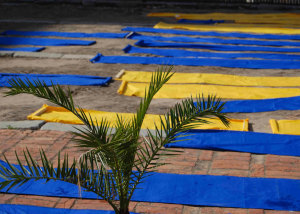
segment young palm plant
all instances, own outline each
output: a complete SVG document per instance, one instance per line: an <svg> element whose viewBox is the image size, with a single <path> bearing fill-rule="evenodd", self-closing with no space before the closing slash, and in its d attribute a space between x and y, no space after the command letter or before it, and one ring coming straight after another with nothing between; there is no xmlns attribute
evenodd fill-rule
<svg viewBox="0 0 300 214"><path fill-rule="evenodd" d="M0 184L0 189L8 191L12 188L23 184L32 179L59 180L79 185L85 191L93 192L112 206L116 214L129 214L128 207L134 192L141 181L163 163L156 162L161 155L171 155L176 154L176 150L166 149L164 145L174 142L179 135L199 125L206 123L205 117L217 117L226 125L230 124L225 115L221 113L224 104L214 96L209 96L206 102L203 97L189 98L176 105L160 118L160 124L157 124L155 130L147 130L148 137L140 137L139 135L144 118L152 99L160 89L172 76L172 67L158 69L154 74L136 113L131 120L127 121L118 116L117 122L114 126L114 132L111 131L112 124L105 119L98 121L79 107L75 107L70 90L65 92L59 85L53 85L51 90L44 82L15 79L10 81L11 89L7 92L7 96L24 93L43 98L70 111L80 119L86 128L73 132L77 146L87 148L88 152L83 152L79 158L70 164L66 154L62 159L59 153L56 169L43 150L40 151L40 162L34 160L28 150L24 151L25 161L21 162L17 152L16 157L17 165L13 165L5 158L7 165L0 165L0 176L3 180Z"/></svg>

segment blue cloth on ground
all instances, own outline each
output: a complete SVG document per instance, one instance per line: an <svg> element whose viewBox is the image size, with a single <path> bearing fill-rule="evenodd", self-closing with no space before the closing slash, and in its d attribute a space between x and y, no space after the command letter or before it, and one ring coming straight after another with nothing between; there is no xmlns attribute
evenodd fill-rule
<svg viewBox="0 0 300 214"><path fill-rule="evenodd" d="M268 46L294 46L298 47L300 46L300 42L287 41L283 41L277 40L278 41L258 40L233 39L211 38L189 37L185 36L167 37L159 36L147 35L143 35L136 33L131 33L125 38L137 40L154 41L169 41L174 42L195 43L203 43L224 44L246 45Z"/></svg>
<svg viewBox="0 0 300 214"><path fill-rule="evenodd" d="M113 211L102 210L82 209L69 209L57 208L43 207L28 205L5 204L4 204L0 204L0 214L43 214L41 213L48 214L115 214L115 212Z"/></svg>
<svg viewBox="0 0 300 214"><path fill-rule="evenodd" d="M0 47L0 51L15 51L30 52L37 52L41 51L45 49L44 47L26 47L10 48L4 48Z"/></svg>
<svg viewBox="0 0 300 214"><path fill-rule="evenodd" d="M99 53L94 57L90 61L94 63L105 63L114 64L118 63L125 64L147 64L170 65L174 65L197 66L216 66L223 67L240 68L263 69L300 69L300 64L298 61L284 60L259 60L225 59L198 58L190 58L168 57L151 57L129 56L104 56Z"/></svg>
<svg viewBox="0 0 300 214"><path fill-rule="evenodd" d="M0 45L28 45L47 46L66 46L77 45L81 45L85 46L94 44L95 42L96 41L77 40L63 39L43 38L35 38L15 37L0 37Z"/></svg>
<svg viewBox="0 0 300 214"><path fill-rule="evenodd" d="M126 53L143 53L157 55L161 56L176 57L203 57L207 58L211 57L218 58L254 58L269 59L290 60L300 60L300 55L286 54L279 54L273 53L275 54L267 53L230 53L214 52L192 51L185 50L181 49L177 49L155 48L145 48L137 47L130 45L128 45L122 50Z"/></svg>
<svg viewBox="0 0 300 214"><path fill-rule="evenodd" d="M196 20L184 19L180 19L176 22L178 23L182 23L197 24L212 24L219 23L223 23L226 21L224 20L212 20L214 19L206 20Z"/></svg>
<svg viewBox="0 0 300 214"><path fill-rule="evenodd" d="M251 132L235 131L213 130L191 130L184 134L188 135L190 136L179 137L175 139L180 141L166 145L167 148L187 148L200 149L213 150L230 151L245 152L261 154L288 155L286 156L300 156L300 136L296 135L271 134L265 133Z"/></svg>
<svg viewBox="0 0 300 214"><path fill-rule="evenodd" d="M163 173L152 173L152 175L145 178L133 194L132 201L137 201L178 204L201 206L234 207L239 208L271 209L276 210L287 210L300 211L300 180L288 179L264 178L254 178L226 176L198 175L169 174ZM45 180L35 180L33 179L18 188L14 187L8 192L14 194L24 194L63 197L80 197L77 185L64 182L51 180L45 184ZM90 192L81 192L81 198L87 198L96 199L97 195ZM0 162L4 167L10 167L5 162L1 161ZM5 188L0 191L5 192ZM1 177L0 181L4 181Z"/></svg>
<svg viewBox="0 0 300 214"><path fill-rule="evenodd" d="M112 77L102 77L96 76L80 75L58 74L30 74L8 73L0 73L0 87L10 87L9 80L16 78L20 78L21 80L25 81L28 79L32 82L39 80L46 83L46 85L51 86L53 82L53 84L68 85L95 86L101 86L108 85L108 84L112 79Z"/></svg>
<svg viewBox="0 0 300 214"><path fill-rule="evenodd" d="M128 33L116 33L104 32L92 33L72 32L63 32L43 31L21 31L9 30L1 33L1 35L10 35L29 36L47 36L64 37L83 38L125 38Z"/></svg>
<svg viewBox="0 0 300 214"><path fill-rule="evenodd" d="M294 96L296 97L276 98L272 99L252 100L237 100L227 101L222 112L225 113L250 113L265 112L269 111L288 110L300 110L300 96Z"/></svg>
<svg viewBox="0 0 300 214"><path fill-rule="evenodd" d="M210 32L205 31L201 32L202 31L181 30L171 29L160 29L145 27L126 27L121 30L123 31L141 32L156 33L165 33L169 34L190 35L195 36L197 35L202 36L206 36L219 37L217 36L224 37L230 37L247 38L262 39L283 40L300 40L300 35L290 35L270 34L258 34L238 33L232 33L209 31Z"/></svg>
<svg viewBox="0 0 300 214"><path fill-rule="evenodd" d="M274 47L254 46L246 46L230 45L226 45L206 44L183 43L167 42L152 41L150 40L146 41L144 40L139 40L139 41L135 43L135 45L145 47L167 47L186 48L207 49L211 50L222 51L251 51L272 52L300 52L300 48L292 48Z"/></svg>

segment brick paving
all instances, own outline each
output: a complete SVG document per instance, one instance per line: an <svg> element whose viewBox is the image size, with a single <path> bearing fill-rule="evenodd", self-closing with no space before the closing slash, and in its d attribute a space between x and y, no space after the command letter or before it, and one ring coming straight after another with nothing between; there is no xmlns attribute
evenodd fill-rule
<svg viewBox="0 0 300 214"><path fill-rule="evenodd" d="M229 176L252 177L281 178L300 179L300 157L293 157L273 155L260 155L247 153L215 151L191 149L177 149L183 152L178 155L158 160L170 163L159 168L158 172L185 174L229 175ZM55 162L59 150L62 154L66 152L71 156L78 157L80 151L75 147L70 133L58 131L45 131L39 130L35 131L29 130L18 130L2 129L0 132L0 159L5 154L12 163L16 163L14 154L16 150L19 154L26 147L30 150L36 159L39 155L39 149L42 148L47 152L49 158ZM216 207L197 207L173 204L150 203L140 202L132 202L130 206L131 211L139 213L187 214L217 214L221 213L242 214L273 214L300 213L300 212L278 211L255 209L222 208ZM98 200L76 199L68 198L48 197L10 194L0 194L0 203L34 205L39 206L61 208L86 209L111 210L110 206L104 201Z"/></svg>

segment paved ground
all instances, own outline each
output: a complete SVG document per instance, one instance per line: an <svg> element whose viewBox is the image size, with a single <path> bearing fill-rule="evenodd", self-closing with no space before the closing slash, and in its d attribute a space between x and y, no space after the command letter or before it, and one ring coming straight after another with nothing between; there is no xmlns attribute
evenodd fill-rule
<svg viewBox="0 0 300 214"><path fill-rule="evenodd" d="M0 8L0 31L9 29L20 30L47 30L85 32L119 32L124 26L152 26L160 19L154 18L148 18L144 15L152 10L146 8L140 9L129 8L123 9L95 8L91 7L43 5L36 6L30 5L17 5L3 4ZM210 151L187 149L183 149L181 155L164 160L171 163L159 169L160 172L188 174L228 175L233 176L300 179L300 157L292 157L272 155L259 155L247 153ZM98 51L105 55L124 54L122 50L128 43L133 45L134 41L119 39L96 39L96 45L89 47L50 47L41 53L51 54L53 55L29 57L19 54L16 58L9 55L0 58L0 72L17 73L48 73L83 74L105 76L115 76L121 69L154 71L158 66L150 65L121 65L93 64L89 62L87 58L80 59L76 58L64 58L63 55L95 55ZM60 131L0 129L0 159L5 154L11 161L15 162L14 151L20 152L27 147L37 157L39 148L47 150L49 156L54 161L57 155L58 151L67 152L72 156L77 157L80 153L74 146L70 133ZM134 112L140 98L122 96L116 93L120 83L116 80L108 87L71 87L75 101L85 108L107 111L128 112ZM140 213L162 213L217 214L221 213L242 214L284 214L288 212L252 209L240 209L209 207L195 207L172 204L167 204L132 202L130 210ZM109 205L102 201L63 198L0 194L0 203L21 204L78 209L110 209ZM46 101L25 95L14 97L5 97L1 96L8 89L0 88L0 121L14 120L12 121L25 120L27 115L40 107ZM178 66L174 69L179 72L198 72L264 76L299 76L299 70L263 70L237 69L214 67L196 67ZM251 129L258 132L271 132L268 122L269 118L280 119L299 119L300 111L278 111L253 114L229 114L233 118L250 118ZM149 113L164 113L166 109L174 104L177 100L154 100ZM39 129L42 124L38 123L31 128ZM7 128L14 128L15 124L11 127L6 124Z"/></svg>

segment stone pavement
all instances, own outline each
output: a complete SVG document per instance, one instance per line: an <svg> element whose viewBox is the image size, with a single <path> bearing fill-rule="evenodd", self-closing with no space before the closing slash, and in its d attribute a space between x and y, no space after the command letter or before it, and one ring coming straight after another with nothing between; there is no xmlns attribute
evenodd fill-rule
<svg viewBox="0 0 300 214"><path fill-rule="evenodd" d="M191 149L177 149L183 151L177 156L172 156L160 161L171 163L159 168L159 172L186 174L228 175L230 176L253 177L278 178L300 179L300 157L293 157L273 155L260 155L247 153L231 152L215 151ZM72 135L67 132L48 130L28 130L6 129L0 129L0 159L4 153L11 162L16 164L14 152L20 153L27 147L36 159L39 155L39 149L42 148L47 152L49 159L55 162L58 151L69 154L70 158L79 156L80 152L72 141ZM216 207L197 207L171 204L132 202L130 207L131 211L139 213L186 214L217 214L221 213L242 214L275 214L300 213L300 212L278 211L255 209L222 208ZM104 201L80 199L50 197L32 196L7 194L0 194L0 203L13 204L21 204L61 208L111 210L110 206Z"/></svg>

